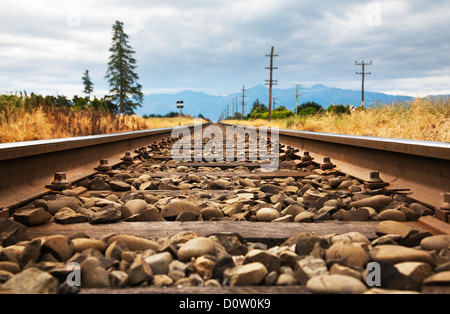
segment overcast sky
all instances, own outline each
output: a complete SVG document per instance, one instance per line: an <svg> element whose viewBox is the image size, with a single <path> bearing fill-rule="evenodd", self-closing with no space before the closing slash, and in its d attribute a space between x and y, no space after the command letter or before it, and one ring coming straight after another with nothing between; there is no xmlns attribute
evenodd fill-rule
<svg viewBox="0 0 450 314"><path fill-rule="evenodd" d="M123 21L132 46L136 52L137 68L144 93L175 92L188 89L221 95L237 92L244 86L251 87L268 79L269 58L265 56L274 45L276 54L274 79L278 80L280 88L290 88L295 81L309 87L318 83L336 87L359 90L361 84L360 67L355 66L355 61L374 62L365 70L373 72L366 79L366 90L415 96L450 93L450 0L357 1L353 0L140 0L123 1L51 0L22 1L18 0L0 0L0 92L14 92L18 90L46 94L82 95L83 86L81 78L87 68L95 85L94 95L101 96L107 94L109 89L105 79L111 41L112 24L117 20Z"/></svg>

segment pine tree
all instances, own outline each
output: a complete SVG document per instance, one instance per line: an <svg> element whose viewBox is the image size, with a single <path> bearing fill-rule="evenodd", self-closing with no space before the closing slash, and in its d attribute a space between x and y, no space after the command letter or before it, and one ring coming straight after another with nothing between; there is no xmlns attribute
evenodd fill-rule
<svg viewBox="0 0 450 314"><path fill-rule="evenodd" d="M109 81L111 95L114 102L118 103L120 114L133 114L136 107L141 106L143 99L142 87L137 81L139 78L138 74L133 71L136 69L136 60L132 56L135 52L128 43L128 35L124 32L123 23L124 22L116 21L112 28L113 30L112 47L108 50L112 53L109 59L107 72L105 78Z"/></svg>
<svg viewBox="0 0 450 314"><path fill-rule="evenodd" d="M84 86L84 91L83 91L86 95L87 93L90 100L90 96L94 89L93 87L94 85L91 80L89 75L89 71L87 70L85 70L85 73L84 73L82 78Z"/></svg>

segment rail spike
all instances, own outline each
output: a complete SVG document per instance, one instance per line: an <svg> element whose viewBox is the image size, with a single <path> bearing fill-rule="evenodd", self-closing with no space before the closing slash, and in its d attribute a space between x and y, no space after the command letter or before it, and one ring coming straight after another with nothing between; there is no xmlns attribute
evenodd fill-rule
<svg viewBox="0 0 450 314"><path fill-rule="evenodd" d="M68 189L70 189L72 185L71 184L66 178L66 173L64 172L56 172L54 175L54 180L48 185L45 187L53 190L60 191Z"/></svg>
<svg viewBox="0 0 450 314"><path fill-rule="evenodd" d="M435 210L435 214L437 218L445 222L446 222L450 223L450 192L446 192L448 193L444 193L444 202L440 207Z"/></svg>
<svg viewBox="0 0 450 314"><path fill-rule="evenodd" d="M94 169L101 172L107 172L112 170L112 167L109 165L108 160L104 159L102 159L101 161L100 159L100 164L95 168Z"/></svg>
<svg viewBox="0 0 450 314"><path fill-rule="evenodd" d="M320 165L320 169L323 170L327 170L332 169L336 167L335 165L331 163L331 158L327 157L324 157L323 163Z"/></svg>
<svg viewBox="0 0 450 314"><path fill-rule="evenodd" d="M364 183L364 187L367 189L372 190L383 188L390 185L388 182L384 182L380 177L380 173L378 171L374 171L370 173L370 179Z"/></svg>
<svg viewBox="0 0 450 314"><path fill-rule="evenodd" d="M131 152L127 151L125 154L125 156L120 159L126 162L131 164L134 163L134 158L131 156Z"/></svg>

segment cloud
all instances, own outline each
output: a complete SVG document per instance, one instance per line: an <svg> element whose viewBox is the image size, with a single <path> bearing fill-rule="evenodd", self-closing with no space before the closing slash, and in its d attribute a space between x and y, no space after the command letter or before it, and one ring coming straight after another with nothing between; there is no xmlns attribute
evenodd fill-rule
<svg viewBox="0 0 450 314"><path fill-rule="evenodd" d="M368 79L368 87L384 91L404 91L411 94L422 90L445 91L449 85L450 49L449 21L446 14L450 9L449 1L420 1L416 0L370 1L256 0L203 1L159 0L109 1L65 0L61 1L39 0L28 2L4 0L0 3L0 91L31 90L38 92L59 90L67 94L81 94L82 88L81 77L84 70L89 69L98 94L107 92L108 86L104 78L111 40L111 27L115 20L123 21L132 46L136 51L140 81L146 91L181 90L186 88L220 94L236 92L244 85L251 86L263 83L268 77L268 60L265 56L273 45L278 56L275 60L275 78L283 88L290 87L292 82L321 83L338 87L359 89L360 79L354 72L361 71L354 64L355 60L373 61L372 74Z"/></svg>

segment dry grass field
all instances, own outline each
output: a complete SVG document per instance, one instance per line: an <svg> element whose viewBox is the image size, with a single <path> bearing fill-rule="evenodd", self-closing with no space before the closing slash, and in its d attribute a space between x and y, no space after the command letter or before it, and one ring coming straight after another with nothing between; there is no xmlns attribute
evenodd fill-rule
<svg viewBox="0 0 450 314"><path fill-rule="evenodd" d="M75 137L80 136L115 133L178 126L179 122L179 118L144 118L137 115L131 116L120 116L103 111L88 109L78 110L66 107L52 108L44 106L38 106L31 108L21 107L3 103L0 107L0 143L16 142L60 138ZM182 117L182 125L194 124L194 118Z"/></svg>
<svg viewBox="0 0 450 314"><path fill-rule="evenodd" d="M417 99L407 103L400 103L385 105L380 105L362 110L356 110L350 114L344 114L340 115L329 113L321 113L311 116L296 117L279 120L274 120L270 123L266 120L244 121L240 120L226 121L229 123L256 126L274 126L284 129L288 129L328 133L381 137L443 142L450 142L450 97L436 98L430 98Z"/></svg>

